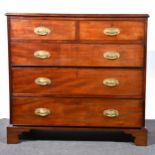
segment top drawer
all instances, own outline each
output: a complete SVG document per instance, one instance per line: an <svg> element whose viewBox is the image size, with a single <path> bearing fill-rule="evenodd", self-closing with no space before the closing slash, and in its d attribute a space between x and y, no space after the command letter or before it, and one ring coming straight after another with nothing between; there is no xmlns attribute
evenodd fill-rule
<svg viewBox="0 0 155 155"><path fill-rule="evenodd" d="M75 38L75 22L73 21L55 21L50 18L46 20L36 19L20 19L12 18L10 24L10 34L12 39L31 39L38 40L36 39L47 40L74 40Z"/></svg>
<svg viewBox="0 0 155 155"><path fill-rule="evenodd" d="M81 21L80 24L80 39L83 40L97 40L101 41L104 40L108 41L115 40L123 41L124 40L143 40L144 38L144 22L140 21L103 21Z"/></svg>

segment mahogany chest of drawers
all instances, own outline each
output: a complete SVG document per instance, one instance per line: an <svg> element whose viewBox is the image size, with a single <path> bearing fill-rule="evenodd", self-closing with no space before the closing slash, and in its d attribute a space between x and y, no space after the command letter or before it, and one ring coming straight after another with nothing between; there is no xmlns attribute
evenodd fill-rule
<svg viewBox="0 0 155 155"><path fill-rule="evenodd" d="M7 128L7 143L15 143L19 142L19 135L23 132L27 132L33 129L44 130L57 130L61 131L65 130L92 131L122 131L133 136L137 145L146 145L147 139L147 131L144 127L145 115L145 89L146 59L147 21L148 15L143 14L129 15L84 15L50 14L11 14L7 14L8 22L9 55L10 73L10 124L13 124Z"/></svg>

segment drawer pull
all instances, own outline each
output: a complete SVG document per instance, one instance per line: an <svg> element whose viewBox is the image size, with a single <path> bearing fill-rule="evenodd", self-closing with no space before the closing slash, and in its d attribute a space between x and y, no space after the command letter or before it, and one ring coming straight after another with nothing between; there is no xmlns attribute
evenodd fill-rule
<svg viewBox="0 0 155 155"><path fill-rule="evenodd" d="M34 28L34 32L35 34L43 36L47 35L52 31L48 28L43 26L38 27Z"/></svg>
<svg viewBox="0 0 155 155"><path fill-rule="evenodd" d="M103 56L105 59L111 60L115 60L120 58L120 53L115 51L108 51L104 53Z"/></svg>
<svg viewBox="0 0 155 155"><path fill-rule="evenodd" d="M108 109L103 111L103 115L109 117L113 118L114 117L118 117L119 115L119 111L114 109Z"/></svg>
<svg viewBox="0 0 155 155"><path fill-rule="evenodd" d="M103 31L104 34L108 36L115 36L120 34L120 29L118 28L105 28Z"/></svg>
<svg viewBox="0 0 155 155"><path fill-rule="evenodd" d="M50 111L48 108L47 108L36 108L34 112L35 115L43 117L47 116L52 113Z"/></svg>
<svg viewBox="0 0 155 155"><path fill-rule="evenodd" d="M39 50L34 52L34 57L41 59L46 59L50 57L51 56L49 52L44 50Z"/></svg>
<svg viewBox="0 0 155 155"><path fill-rule="evenodd" d="M104 85L110 87L115 87L119 85L119 81L117 79L111 78L107 78L109 79L104 79L103 82Z"/></svg>
<svg viewBox="0 0 155 155"><path fill-rule="evenodd" d="M47 86L51 84L51 80L48 78L43 77L39 77L35 79L35 83L38 85L43 86Z"/></svg>

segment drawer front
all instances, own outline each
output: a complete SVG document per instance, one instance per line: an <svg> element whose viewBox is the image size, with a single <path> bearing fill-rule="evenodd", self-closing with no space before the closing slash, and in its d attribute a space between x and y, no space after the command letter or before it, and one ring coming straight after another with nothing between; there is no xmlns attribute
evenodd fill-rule
<svg viewBox="0 0 155 155"><path fill-rule="evenodd" d="M36 65L45 66L47 65L56 66L108 66L119 67L117 66L124 67L122 66L136 67L140 67L144 65L144 51L143 46L138 44L132 45L127 44L125 45L118 45L110 44L106 45L88 44L58 44L38 43L11 43L11 51L12 53L11 64L16 65Z"/></svg>
<svg viewBox="0 0 155 155"><path fill-rule="evenodd" d="M30 125L53 126L81 126L116 127L141 127L143 124L143 102L140 100L114 100L99 98L71 98L13 98L12 103L12 123L16 125Z"/></svg>
<svg viewBox="0 0 155 155"><path fill-rule="evenodd" d="M74 40L75 38L75 22L73 21L54 21L53 19L49 18L48 20L44 20L34 19L35 20L21 19L19 21L18 17L17 19L12 18L10 24L11 24L10 29L10 34L12 39L23 39L48 40Z"/></svg>
<svg viewBox="0 0 155 155"><path fill-rule="evenodd" d="M142 97L143 79L143 70L137 69L88 69L80 68L82 69L72 68L17 68L12 68L12 75L13 95L36 96L46 96L57 95L61 96L62 95L85 96L93 96L98 95L96 96L111 97L132 97L130 98L138 97Z"/></svg>
<svg viewBox="0 0 155 155"><path fill-rule="evenodd" d="M115 40L113 41L122 40L143 40L144 38L144 22L138 21L140 22L134 21L105 21L101 22L95 21L81 21L80 24L80 39L83 40Z"/></svg>

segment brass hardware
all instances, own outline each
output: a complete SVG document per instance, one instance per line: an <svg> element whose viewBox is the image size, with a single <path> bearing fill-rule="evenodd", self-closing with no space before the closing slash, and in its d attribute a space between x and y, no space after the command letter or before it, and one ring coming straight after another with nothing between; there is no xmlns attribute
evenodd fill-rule
<svg viewBox="0 0 155 155"><path fill-rule="evenodd" d="M120 34L120 29L118 28L105 28L103 31L104 34L110 36L115 36L119 34Z"/></svg>
<svg viewBox="0 0 155 155"><path fill-rule="evenodd" d="M44 50L39 50L34 52L34 57L41 59L46 59L50 57L51 56L49 52Z"/></svg>
<svg viewBox="0 0 155 155"><path fill-rule="evenodd" d="M103 56L105 59L111 60L115 60L120 58L120 53L115 51L108 51L104 53Z"/></svg>
<svg viewBox="0 0 155 155"><path fill-rule="evenodd" d="M38 27L34 28L34 32L35 34L43 36L47 35L52 31L48 28L43 26Z"/></svg>
<svg viewBox="0 0 155 155"><path fill-rule="evenodd" d="M42 86L46 86L51 84L51 80L48 78L43 77L39 77L35 79L35 83L38 85Z"/></svg>
<svg viewBox="0 0 155 155"><path fill-rule="evenodd" d="M36 108L34 112L35 115L43 117L48 116L50 113L51 115L51 113L50 109L46 108Z"/></svg>
<svg viewBox="0 0 155 155"><path fill-rule="evenodd" d="M114 87L119 85L119 81L117 79L111 78L107 78L109 79L104 79L103 82L104 85L110 87Z"/></svg>
<svg viewBox="0 0 155 155"><path fill-rule="evenodd" d="M103 111L103 115L109 117L113 118L114 117L118 117L119 115L119 111L114 109L108 109Z"/></svg>

